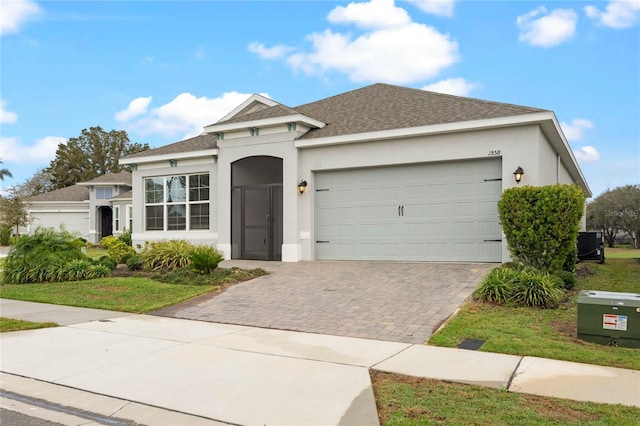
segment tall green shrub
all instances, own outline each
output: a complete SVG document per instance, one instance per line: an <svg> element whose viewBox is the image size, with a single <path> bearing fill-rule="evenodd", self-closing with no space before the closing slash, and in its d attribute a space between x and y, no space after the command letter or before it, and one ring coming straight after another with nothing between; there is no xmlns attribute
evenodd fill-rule
<svg viewBox="0 0 640 426"><path fill-rule="evenodd" d="M25 235L20 237L12 247L5 261L3 278L5 283L21 284L48 281L60 281L67 278L64 268L71 262L87 259L80 249L85 245L83 241L66 231L56 231L50 228L37 228L33 235Z"/></svg>
<svg viewBox="0 0 640 426"><path fill-rule="evenodd" d="M525 265L544 271L556 271L561 270L572 250L574 250L586 197L578 185L568 185L558 184L539 187L526 186L507 189L503 194L498 206L499 208L500 220L512 257Z"/></svg>

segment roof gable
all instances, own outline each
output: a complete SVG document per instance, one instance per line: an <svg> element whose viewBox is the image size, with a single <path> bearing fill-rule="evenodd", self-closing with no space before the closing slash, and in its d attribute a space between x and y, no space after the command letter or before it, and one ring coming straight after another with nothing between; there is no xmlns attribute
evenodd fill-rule
<svg viewBox="0 0 640 426"><path fill-rule="evenodd" d="M213 149L217 149L217 139L215 135L201 134L201 135L150 150L143 151L123 157L121 160L126 159L126 160L172 154ZM121 162L123 164L131 163L131 161Z"/></svg>

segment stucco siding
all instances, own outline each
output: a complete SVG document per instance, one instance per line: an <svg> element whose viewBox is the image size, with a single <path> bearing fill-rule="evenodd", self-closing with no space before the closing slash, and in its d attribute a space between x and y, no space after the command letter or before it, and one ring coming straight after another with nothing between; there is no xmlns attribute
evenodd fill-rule
<svg viewBox="0 0 640 426"><path fill-rule="evenodd" d="M539 136L538 151L539 157L539 180L538 185L542 186L545 185L552 185L558 183L558 165L559 161L558 156L547 139L543 132L539 131Z"/></svg>
<svg viewBox="0 0 640 426"><path fill-rule="evenodd" d="M132 206L133 210L133 222L132 239L134 246L138 244L143 245L145 241L153 241L175 239L184 239L203 244L216 244L218 237L218 218L217 214L218 208L218 167L213 158L201 159L179 160L177 167L170 167L167 161L141 164L133 174L132 184L133 188ZM145 231L144 179L150 177L199 174L208 172L210 180L209 230L177 231L155 231L149 232Z"/></svg>

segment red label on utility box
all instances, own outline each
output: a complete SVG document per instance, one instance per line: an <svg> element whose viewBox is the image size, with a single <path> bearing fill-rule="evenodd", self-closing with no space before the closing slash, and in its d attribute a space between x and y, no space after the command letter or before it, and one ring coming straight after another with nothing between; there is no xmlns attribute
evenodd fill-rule
<svg viewBox="0 0 640 426"><path fill-rule="evenodd" d="M623 331L627 331L627 316L623 315L603 314L603 329Z"/></svg>

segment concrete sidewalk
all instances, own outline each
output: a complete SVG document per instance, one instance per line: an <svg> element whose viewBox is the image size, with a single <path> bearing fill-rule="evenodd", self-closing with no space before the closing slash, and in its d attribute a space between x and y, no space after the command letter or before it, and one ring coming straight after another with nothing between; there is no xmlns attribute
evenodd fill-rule
<svg viewBox="0 0 640 426"><path fill-rule="evenodd" d="M147 424L176 424L177 420L167 423L159 413L166 409L174 416L184 416L183 424L213 424L217 422L246 425L271 424L291 425L378 424L378 419L368 369L506 389L512 391L579 400L640 406L640 371L595 366L551 360L428 346L201 322L178 319L61 307L0 299L0 316L68 324L63 327L0 334L0 366L2 391L38 393L39 397L59 404L73 406L78 397L65 399L68 392L88 391L93 398L107 398L105 413ZM77 322L81 312L83 321Z"/></svg>

